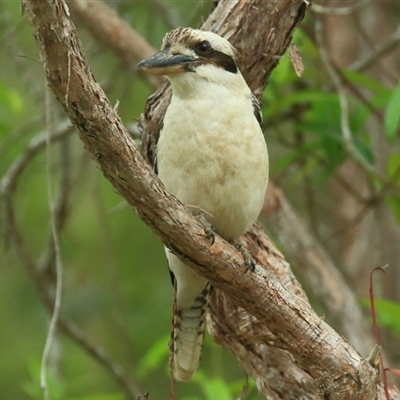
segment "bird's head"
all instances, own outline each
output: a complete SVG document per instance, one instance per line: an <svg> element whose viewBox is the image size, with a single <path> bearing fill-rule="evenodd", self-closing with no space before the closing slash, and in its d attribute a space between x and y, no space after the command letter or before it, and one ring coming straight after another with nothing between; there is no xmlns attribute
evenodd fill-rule
<svg viewBox="0 0 400 400"><path fill-rule="evenodd" d="M213 71L218 72L218 71L231 74L236 74L238 70L235 59L236 51L232 45L225 39L215 33L189 28L177 28L167 34L164 38L160 52L140 62L135 68L149 74L162 75L166 76L171 80L180 75L194 74L210 80Z"/></svg>

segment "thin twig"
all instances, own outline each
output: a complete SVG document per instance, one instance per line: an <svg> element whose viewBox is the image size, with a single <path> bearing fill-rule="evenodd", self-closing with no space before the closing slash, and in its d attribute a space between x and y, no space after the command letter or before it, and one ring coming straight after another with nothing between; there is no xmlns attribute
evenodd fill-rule
<svg viewBox="0 0 400 400"><path fill-rule="evenodd" d="M0 194L4 196L11 196L16 188L18 180L25 167L46 145L47 139L51 142L57 141L65 137L65 136L73 131L73 126L69 120L64 120L55 127L48 139L46 132L42 132L32 138L22 153L16 158L2 178L0 182Z"/></svg>
<svg viewBox="0 0 400 400"><path fill-rule="evenodd" d="M364 42L365 52L375 53L377 45L377 39L376 35L371 35L371 30L369 24L365 24L365 15L360 13L355 15L353 22L354 27L358 34L360 40ZM380 73L383 79L387 82L393 86L397 83L397 77L393 75L393 74L390 68L389 69L386 62L384 62L384 57L377 57L376 62L380 68ZM378 12L378 10L371 7L373 12Z"/></svg>
<svg viewBox="0 0 400 400"><path fill-rule="evenodd" d="M31 139L31 140L20 155L15 159L1 179L0 184L0 195L4 200L2 208L5 215L7 215L7 207L11 207L11 198L17 186L18 180L21 174L30 161L43 149L46 144L47 138L46 133L42 132ZM50 142L53 142L61 139L72 132L72 127L70 121L64 120L55 127L49 138ZM4 218L3 237L7 247L11 240L13 232L8 225L7 218Z"/></svg>
<svg viewBox="0 0 400 400"><path fill-rule="evenodd" d="M375 271L379 271L384 272L388 265L383 266L375 268L371 271L370 276L370 286L369 290L370 308L373 325L375 339L377 345L381 346L381 344L378 325L376 316L375 301L374 293L373 288L373 276ZM381 351L379 355L380 361L380 366L382 373L384 388L386 400L390 400L386 370L383 357Z"/></svg>
<svg viewBox="0 0 400 400"><path fill-rule="evenodd" d="M324 42L322 28L322 20L316 17L315 28L316 38L322 60L335 87L339 95L340 113L340 119L341 127L345 148L349 154L357 163L365 171L370 175L379 179L383 184L389 184L387 178L365 159L365 157L360 153L355 145L353 138L353 134L350 127L349 120L349 104L345 89L339 74L337 73L336 69L329 56Z"/></svg>
<svg viewBox="0 0 400 400"><path fill-rule="evenodd" d="M44 393L44 400L50 400L50 395L47 380L47 366L55 336L58 321L60 313L62 294L62 266L61 253L58 230L56 219L56 211L55 206L51 172L52 168L52 157L51 124L52 126L50 93L46 90L46 128L47 132L46 139L46 164L47 186L47 191L50 215L50 221L52 237L52 247L54 248L55 260L55 283L56 281L54 306L46 340L42 356L40 376L41 387Z"/></svg>
<svg viewBox="0 0 400 400"><path fill-rule="evenodd" d="M18 158L13 162L0 182L0 192L3 202L2 210L4 217L4 223L8 239L15 249L36 288L41 301L50 314L54 310L54 296L50 293L49 282L50 275L45 273L51 263L53 256L43 257L36 263L28 251L25 241L17 223L15 213L12 202L13 194L18 184L18 179L31 160L46 146L46 132L39 134L32 139ZM90 339L86 338L80 329L64 317L59 317L57 327L69 337L100 364L105 368L125 392L130 400L135 400L140 393L138 387L120 365L111 359L104 349L94 344ZM70 121L65 120L55 128L48 138L52 143L64 138L73 131ZM66 199L62 193L68 185L62 184L60 199ZM60 225L62 217L56 213L56 221ZM47 243L46 248L51 247Z"/></svg>
<svg viewBox="0 0 400 400"><path fill-rule="evenodd" d="M72 14L78 18L85 26L96 40L115 54L124 65L131 68L143 59L155 53L155 51L145 39L104 2L97 0L78 0L80 1L67 0L68 7L71 9ZM153 88L160 86L165 80L162 76L154 76L142 75L142 77Z"/></svg>
<svg viewBox="0 0 400 400"><path fill-rule="evenodd" d="M61 165L60 176L61 174L59 193L57 200L54 202L53 213L55 227L58 232L63 228L68 216L68 200L72 194L71 185L71 170L69 149L68 142L69 137L65 137L59 147L60 155L60 167ZM38 262L38 267L42 273L47 273L51 276L53 276L53 265L56 259L56 255L52 231L50 231L47 243L48 244L43 246L42 254Z"/></svg>
<svg viewBox="0 0 400 400"><path fill-rule="evenodd" d="M0 38L0 42L4 47L8 55L7 57L4 53L3 57L6 57L8 63L12 63L12 67L16 72L19 79L22 79L24 85L34 97L36 101L43 102L43 92L40 84L33 73L33 70L31 64L26 63L26 59L22 55L24 51L18 40L22 35L18 34L23 30L24 24L22 19L16 24L11 15L9 7L3 5L8 2L0 1L0 32L2 32L2 36Z"/></svg>
<svg viewBox="0 0 400 400"><path fill-rule="evenodd" d="M400 24L393 34L389 38L385 43L378 47L372 52L364 57L354 62L354 63L348 68L355 71L361 71L366 69L376 62L380 60L384 54L394 49L400 42Z"/></svg>
<svg viewBox="0 0 400 400"><path fill-rule="evenodd" d="M61 331L69 337L100 364L105 368L125 392L130 400L135 400L140 393L140 391L130 376L128 376L120 365L111 359L104 349L94 344L90 339L85 336L81 330L65 317L59 317L57 326ZM40 270L28 252L25 242L16 222L15 214L10 197L5 197L4 200L5 219L8 224L16 251L36 288L39 296L46 309L51 313L54 305L54 300L52 296L49 292L48 281L43 274L38 273Z"/></svg>
<svg viewBox="0 0 400 400"><path fill-rule="evenodd" d="M60 317L58 324L58 328L80 346L87 353L109 372L110 374L125 392L129 400L136 400L141 393L141 392L137 385L125 371L122 366L110 358L110 357L102 347L96 345L87 337L84 334L76 325L64 317Z"/></svg>

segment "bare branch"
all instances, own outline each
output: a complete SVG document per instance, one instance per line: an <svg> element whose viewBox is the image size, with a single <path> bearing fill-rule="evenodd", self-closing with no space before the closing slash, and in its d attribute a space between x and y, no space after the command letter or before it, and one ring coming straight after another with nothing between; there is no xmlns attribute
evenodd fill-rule
<svg viewBox="0 0 400 400"><path fill-rule="evenodd" d="M267 225L283 245L288 253L288 257L296 262L297 271L311 294L324 308L331 322L364 357L368 356L374 345L370 332L370 328L366 321L355 296L327 253L323 249L313 238L294 211L281 190L273 184L269 184L267 206L271 212L265 210L263 214Z"/></svg>
<svg viewBox="0 0 400 400"><path fill-rule="evenodd" d="M86 27L99 42L116 54L123 64L132 69L139 61L155 53L155 50L144 40L140 34L133 29L130 25L120 18L114 10L101 1L97 0L68 0L68 5L73 13ZM162 77L144 75L143 78L149 82L155 87L157 87L166 80Z"/></svg>
<svg viewBox="0 0 400 400"><path fill-rule="evenodd" d="M50 270L53 264L55 255L53 241L50 236L39 262L35 262L29 253L24 239L17 223L12 201L13 195L18 183L18 179L31 160L45 147L47 139L52 143L63 139L73 131L70 121L66 120L56 126L48 138L45 132L39 134L32 139L22 153L9 168L0 183L0 194L2 198L2 211L4 216L5 230L5 236L9 242L12 242L28 273L37 290L39 297L50 315L53 311L54 305L54 287L53 274ZM85 337L81 330L66 318L62 316L58 318L57 328L69 337L105 368L126 393L129 400L136 400L141 391L119 364L112 360L105 350L94 344L89 338ZM61 184L61 189L59 197L54 207L56 228L60 229L65 216L63 210L68 186L63 178Z"/></svg>
<svg viewBox="0 0 400 400"><path fill-rule="evenodd" d="M7 215L7 208L11 206L11 200L17 185L18 179L26 166L37 153L43 149L46 144L47 138L46 133L41 133L33 138L22 153L16 158L2 178L0 182L0 196L4 199L3 206L3 211L4 215ZM56 141L64 138L67 134L72 132L72 128L71 124L67 119L58 125L53 131L49 138L50 142ZM3 234L7 245L12 236L12 230L8 224L8 220L5 216L4 230Z"/></svg>
<svg viewBox="0 0 400 400"><path fill-rule="evenodd" d="M381 60L382 57L387 53L393 50L399 44L400 40L400 26L398 26L394 33L390 36L388 40L377 48L371 53L353 63L349 68L356 71L360 71L364 70L368 68L376 62Z"/></svg>
<svg viewBox="0 0 400 400"><path fill-rule="evenodd" d="M339 95L340 108L341 114L341 126L344 144L349 155L356 161L358 165L370 175L379 179L383 184L387 185L391 184L384 175L377 170L372 164L370 164L358 150L355 145L350 127L349 118L349 105L346 91L339 74L336 71L336 69L329 56L323 39L322 26L322 21L317 18L315 22L315 31L318 45L322 60L323 61L331 79Z"/></svg>
<svg viewBox="0 0 400 400"><path fill-rule="evenodd" d="M47 379L47 365L50 358L53 343L55 339L57 326L60 314L62 294L62 264L58 225L57 220L57 211L55 206L53 186L51 176L52 153L51 138L51 111L50 94L46 92L46 126L47 130L46 139L46 166L47 188L47 192L50 216L51 232L52 239L51 244L55 257L55 287L54 304L47 336L44 348L42 355L40 377L41 387L44 393L44 400L50 399L49 389ZM66 191L63 195L66 196Z"/></svg>
<svg viewBox="0 0 400 400"><path fill-rule="evenodd" d="M25 167L37 153L43 149L47 142L46 132L42 132L33 138L21 154L11 165L3 177L0 184L1 194L11 196L16 187L17 182L20 175ZM64 138L67 134L72 133L73 128L69 120L64 120L55 128L49 138L50 142L56 141Z"/></svg>

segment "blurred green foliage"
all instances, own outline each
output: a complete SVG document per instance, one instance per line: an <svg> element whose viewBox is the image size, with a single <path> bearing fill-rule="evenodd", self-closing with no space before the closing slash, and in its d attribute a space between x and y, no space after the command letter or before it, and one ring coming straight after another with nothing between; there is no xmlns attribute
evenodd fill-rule
<svg viewBox="0 0 400 400"><path fill-rule="evenodd" d="M400 339L400 304L386 299L374 299L375 309L376 309L378 325L385 328L389 330L394 334ZM361 304L366 308L370 309L370 299L362 299Z"/></svg>
<svg viewBox="0 0 400 400"><path fill-rule="evenodd" d="M172 289L162 246L159 240L114 191L88 157L76 135L72 134L52 145L51 176L46 173L46 151L42 151L28 163L20 176L13 200L19 226L24 237L28 252L34 260L40 259L49 236L49 215L47 181L51 180L58 196L62 162L69 162L68 217L60 236L64 279L62 313L75 323L94 343L102 348L130 374L142 392L150 392L150 400L166 399L169 393L168 346L172 307ZM263 110L274 175L279 176L295 165L294 183L300 182L310 174L319 186L326 184L327 179L349 155L344 144L340 124L340 106L338 96L329 84L314 43L303 31L297 30L294 40L301 52L306 66L303 78L296 77L288 58L283 58L273 74L263 98ZM46 127L45 82L36 47L26 19L20 15L19 2L2 2L0 6L0 45L2 72L0 79L0 173L3 177L33 139ZM0 398L8 400L42 399L43 395L39 385L40 365L49 319L23 262L5 237L1 258L0 301ZM107 372L74 342L59 333L48 371L51 400L117 400L126 398L121 389ZM120 100L119 112L126 125L132 124L139 115L151 90L132 71L122 68L114 56L102 48L77 22L77 27L87 52L91 68L113 104ZM199 26L208 13L208 2L162 1L160 2L107 2L158 49L164 33L176 25ZM192 383L176 387L180 399L228 400L237 398L246 385L246 378L235 359L207 338L202 365ZM343 76L352 84L370 92L369 102L378 109L386 108L385 121L387 139L392 143L398 140L399 116L396 110L400 94L400 86L392 91L360 73L346 71ZM369 163L375 159L365 124L372 111L360 99L350 95L351 105L350 123L357 149ZM378 303L382 323L398 333L398 306ZM400 155L393 152L387 164L387 177L397 179ZM385 199L400 222L400 200L397 194L392 193ZM62 112L52 98L53 126L63 119ZM250 382L245 396L246 400L259 399L254 382Z"/></svg>

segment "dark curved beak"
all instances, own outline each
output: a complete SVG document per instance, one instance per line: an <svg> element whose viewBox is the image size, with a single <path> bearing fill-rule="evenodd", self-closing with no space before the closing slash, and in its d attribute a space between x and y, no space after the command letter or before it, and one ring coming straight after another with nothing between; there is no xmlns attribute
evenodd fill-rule
<svg viewBox="0 0 400 400"><path fill-rule="evenodd" d="M196 60L196 59L190 56L185 55L181 54L171 54L170 49L166 49L150 57L143 60L135 66L135 69L149 74L160 75L169 75L184 72L189 70L188 65L189 64Z"/></svg>

